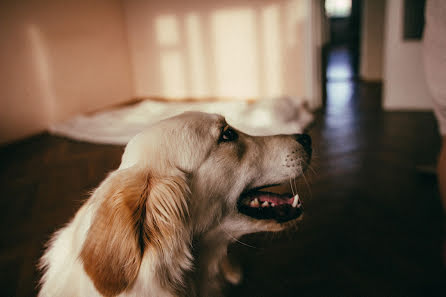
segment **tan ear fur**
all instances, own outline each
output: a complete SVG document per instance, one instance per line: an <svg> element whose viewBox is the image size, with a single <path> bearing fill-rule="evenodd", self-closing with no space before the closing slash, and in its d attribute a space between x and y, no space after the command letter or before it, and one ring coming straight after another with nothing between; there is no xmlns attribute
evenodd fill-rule
<svg viewBox="0 0 446 297"><path fill-rule="evenodd" d="M172 233L172 224L184 225L188 214L186 195L188 189L183 177L170 177L164 178L155 176L140 168L133 167L113 172L92 195L93 203L98 203L98 207L89 230L80 255L86 272L92 280L97 290L105 296L115 296L132 286L138 274L144 252L151 246L162 249L165 237Z"/></svg>

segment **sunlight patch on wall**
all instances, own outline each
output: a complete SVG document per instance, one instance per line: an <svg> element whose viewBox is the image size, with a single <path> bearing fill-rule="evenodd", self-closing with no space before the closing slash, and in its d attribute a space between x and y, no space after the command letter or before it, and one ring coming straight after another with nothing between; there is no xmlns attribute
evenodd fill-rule
<svg viewBox="0 0 446 297"><path fill-rule="evenodd" d="M185 19L186 27L186 38L188 45L189 70L188 74L190 77L190 92L192 97L201 97L208 96L208 92L206 76L205 59L205 55L203 47L204 44L203 39L203 32L202 27L199 16L192 13L187 15Z"/></svg>
<svg viewBox="0 0 446 297"><path fill-rule="evenodd" d="M155 19L155 25L156 35L160 52L160 73L162 92L163 96L171 98L180 98L185 96L187 91L185 78L184 51L181 45L180 40L179 22L177 17L174 15L161 15Z"/></svg>
<svg viewBox="0 0 446 297"><path fill-rule="evenodd" d="M39 86L42 91L42 96L39 97L43 99L42 104L44 106L43 110L46 112L46 116L48 123L51 123L55 116L55 98L52 74L50 70L48 51L46 47L44 38L41 31L38 27L34 25L29 25L27 32L31 47L31 51L35 69L36 71L36 77L39 81Z"/></svg>
<svg viewBox="0 0 446 297"><path fill-rule="evenodd" d="M255 14L253 9L239 9L237 10L221 10L217 11L212 14L212 28L215 52L214 56L216 76L216 91L220 96L235 97L259 97L258 66L257 62L258 56L256 43L257 33L255 29L256 23Z"/></svg>
<svg viewBox="0 0 446 297"><path fill-rule="evenodd" d="M156 34L157 39L160 46L176 46L179 42L179 29L178 22L177 18L173 15L164 15L157 17L155 22Z"/></svg>
<svg viewBox="0 0 446 297"><path fill-rule="evenodd" d="M264 72L265 81L263 85L266 96L273 97L282 95L282 67L281 54L280 21L280 9L279 5L275 4L266 7L262 9L262 22L263 44L264 56L263 54Z"/></svg>
<svg viewBox="0 0 446 297"><path fill-rule="evenodd" d="M161 76L162 80L163 96L170 98L181 98L186 96L186 91L184 71L184 64L181 52L176 50L168 50L162 52L160 56Z"/></svg>
<svg viewBox="0 0 446 297"><path fill-rule="evenodd" d="M285 7L285 11L286 17L285 15L286 25L286 46L293 47L297 45L298 41L302 41L302 36L299 35L298 29L300 23L304 23L308 16L308 12L305 5L304 1L296 0L290 0Z"/></svg>
<svg viewBox="0 0 446 297"><path fill-rule="evenodd" d="M286 1L274 1L245 6L237 5L232 8L224 8L200 10L191 10L176 14L172 13L157 15L152 21L154 47L148 47L148 54L153 56L151 62L154 66L150 71L157 74L152 85L147 84L146 92L170 98L174 97L178 99L182 97L206 98L213 97L237 99L257 99L263 97L277 97L287 94L301 96L304 92L302 69L304 65L301 59L304 46L303 28L309 12L303 0L288 0Z"/></svg>

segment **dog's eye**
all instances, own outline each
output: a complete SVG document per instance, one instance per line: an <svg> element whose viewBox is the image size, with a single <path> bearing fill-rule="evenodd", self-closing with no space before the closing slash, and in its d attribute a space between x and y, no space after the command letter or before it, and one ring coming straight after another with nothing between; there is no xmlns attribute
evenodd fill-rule
<svg viewBox="0 0 446 297"><path fill-rule="evenodd" d="M226 125L222 130L222 132L220 138L220 142L224 142L233 141L237 139L238 138L238 134L228 125Z"/></svg>

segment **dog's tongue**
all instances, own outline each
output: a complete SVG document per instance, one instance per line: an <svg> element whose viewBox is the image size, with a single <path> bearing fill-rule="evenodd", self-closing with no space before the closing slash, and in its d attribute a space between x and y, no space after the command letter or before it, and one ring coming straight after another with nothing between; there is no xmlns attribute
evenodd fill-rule
<svg viewBox="0 0 446 297"><path fill-rule="evenodd" d="M255 191L248 193L245 199L249 200L247 201L251 201L256 198L257 198L260 203L267 201L268 202L273 205L282 205L286 204L291 205L295 204L296 196L294 196L290 194L279 194L268 192L258 191ZM298 200L298 195L297 198Z"/></svg>
<svg viewBox="0 0 446 297"><path fill-rule="evenodd" d="M271 203L273 203L277 205L286 204L292 204L293 202L293 196L289 194L279 194L268 192L256 191L252 197L253 198L258 198L260 202L261 201L267 201Z"/></svg>
<svg viewBox="0 0 446 297"><path fill-rule="evenodd" d="M303 207L298 194L293 196L290 194L278 194L269 192L255 191L251 191L244 196L239 205L239 209L242 213L257 219L273 219L279 222L284 222L300 216L303 210Z"/></svg>

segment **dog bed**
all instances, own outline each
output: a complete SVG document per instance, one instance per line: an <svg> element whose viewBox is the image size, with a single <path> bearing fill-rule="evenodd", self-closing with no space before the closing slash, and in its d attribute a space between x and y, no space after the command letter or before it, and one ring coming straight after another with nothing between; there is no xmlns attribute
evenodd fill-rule
<svg viewBox="0 0 446 297"><path fill-rule="evenodd" d="M82 141L96 143L124 145L135 135L148 126L160 120L188 111L198 111L221 114L225 116L228 123L241 131L254 135L291 134L302 132L313 120L313 116L306 106L303 100L289 97L281 97L283 98L258 100L252 103L245 101L200 101L188 102L151 100L147 99L132 105L117 107L90 114L79 115L66 121L52 125L49 129L50 133Z"/></svg>

